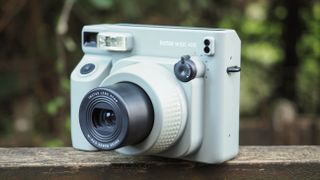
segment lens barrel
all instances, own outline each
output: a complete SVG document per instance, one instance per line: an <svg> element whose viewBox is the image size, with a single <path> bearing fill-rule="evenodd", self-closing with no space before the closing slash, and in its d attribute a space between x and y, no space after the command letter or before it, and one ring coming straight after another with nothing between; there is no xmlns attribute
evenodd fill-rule
<svg viewBox="0 0 320 180"><path fill-rule="evenodd" d="M83 133L87 140L95 147L102 150L113 150L124 146L137 144L145 139L151 131L154 119L154 112L152 104L148 96L143 89L133 83L125 82L121 82L109 86L96 88L87 93L83 99L80 106L79 115L80 126Z"/></svg>

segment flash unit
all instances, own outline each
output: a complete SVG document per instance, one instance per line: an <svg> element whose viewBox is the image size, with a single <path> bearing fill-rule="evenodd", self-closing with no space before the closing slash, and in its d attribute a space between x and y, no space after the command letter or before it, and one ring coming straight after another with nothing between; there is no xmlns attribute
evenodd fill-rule
<svg viewBox="0 0 320 180"><path fill-rule="evenodd" d="M133 37L131 34L127 33L123 33L105 32L100 32L102 33L98 33L97 40L97 47L101 49L105 49L111 51L128 51L132 49L133 45Z"/></svg>

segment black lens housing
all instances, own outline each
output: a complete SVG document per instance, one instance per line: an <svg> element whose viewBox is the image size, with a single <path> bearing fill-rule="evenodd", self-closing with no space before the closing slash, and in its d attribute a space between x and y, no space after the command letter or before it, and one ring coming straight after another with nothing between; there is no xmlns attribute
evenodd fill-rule
<svg viewBox="0 0 320 180"><path fill-rule="evenodd" d="M86 94L81 103L79 111L79 121L81 129L88 142L98 149L103 150L113 150L124 146L137 144L142 141L148 136L152 129L154 117L154 112L151 100L141 87L129 82L123 82L104 87L99 87L92 90Z"/></svg>

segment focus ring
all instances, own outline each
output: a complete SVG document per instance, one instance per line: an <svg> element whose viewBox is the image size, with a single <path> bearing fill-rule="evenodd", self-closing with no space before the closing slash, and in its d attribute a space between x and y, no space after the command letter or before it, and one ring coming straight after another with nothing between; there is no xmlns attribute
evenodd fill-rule
<svg viewBox="0 0 320 180"><path fill-rule="evenodd" d="M179 96L177 92L177 91L172 90L171 93L167 93L168 96L165 98L166 102L164 103L163 110L163 123L161 133L156 143L153 147L148 153L155 154L163 151L170 147L177 137L182 123L182 105L180 102Z"/></svg>

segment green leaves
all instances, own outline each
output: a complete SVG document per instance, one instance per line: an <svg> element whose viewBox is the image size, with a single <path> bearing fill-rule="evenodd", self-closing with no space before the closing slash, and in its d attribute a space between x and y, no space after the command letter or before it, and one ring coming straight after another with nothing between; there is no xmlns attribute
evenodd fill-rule
<svg viewBox="0 0 320 180"><path fill-rule="evenodd" d="M64 142L60 139L50 139L52 140L48 140L41 146L50 147L60 147L64 146Z"/></svg>
<svg viewBox="0 0 320 180"><path fill-rule="evenodd" d="M56 115L58 111L58 109L64 105L65 103L64 97L61 97L59 96L49 101L46 106L46 112L51 115Z"/></svg>
<svg viewBox="0 0 320 180"><path fill-rule="evenodd" d="M245 59L251 62L254 62L261 65L267 67L265 68L270 67L276 63L280 62L283 56L282 57L282 52L280 48L273 44L269 42L261 41L263 42L258 42L247 44L243 44L242 50L243 56Z"/></svg>
<svg viewBox="0 0 320 180"><path fill-rule="evenodd" d="M89 1L94 7L95 8L100 9L98 10L102 10L109 9L114 4L114 0L89 0Z"/></svg>

